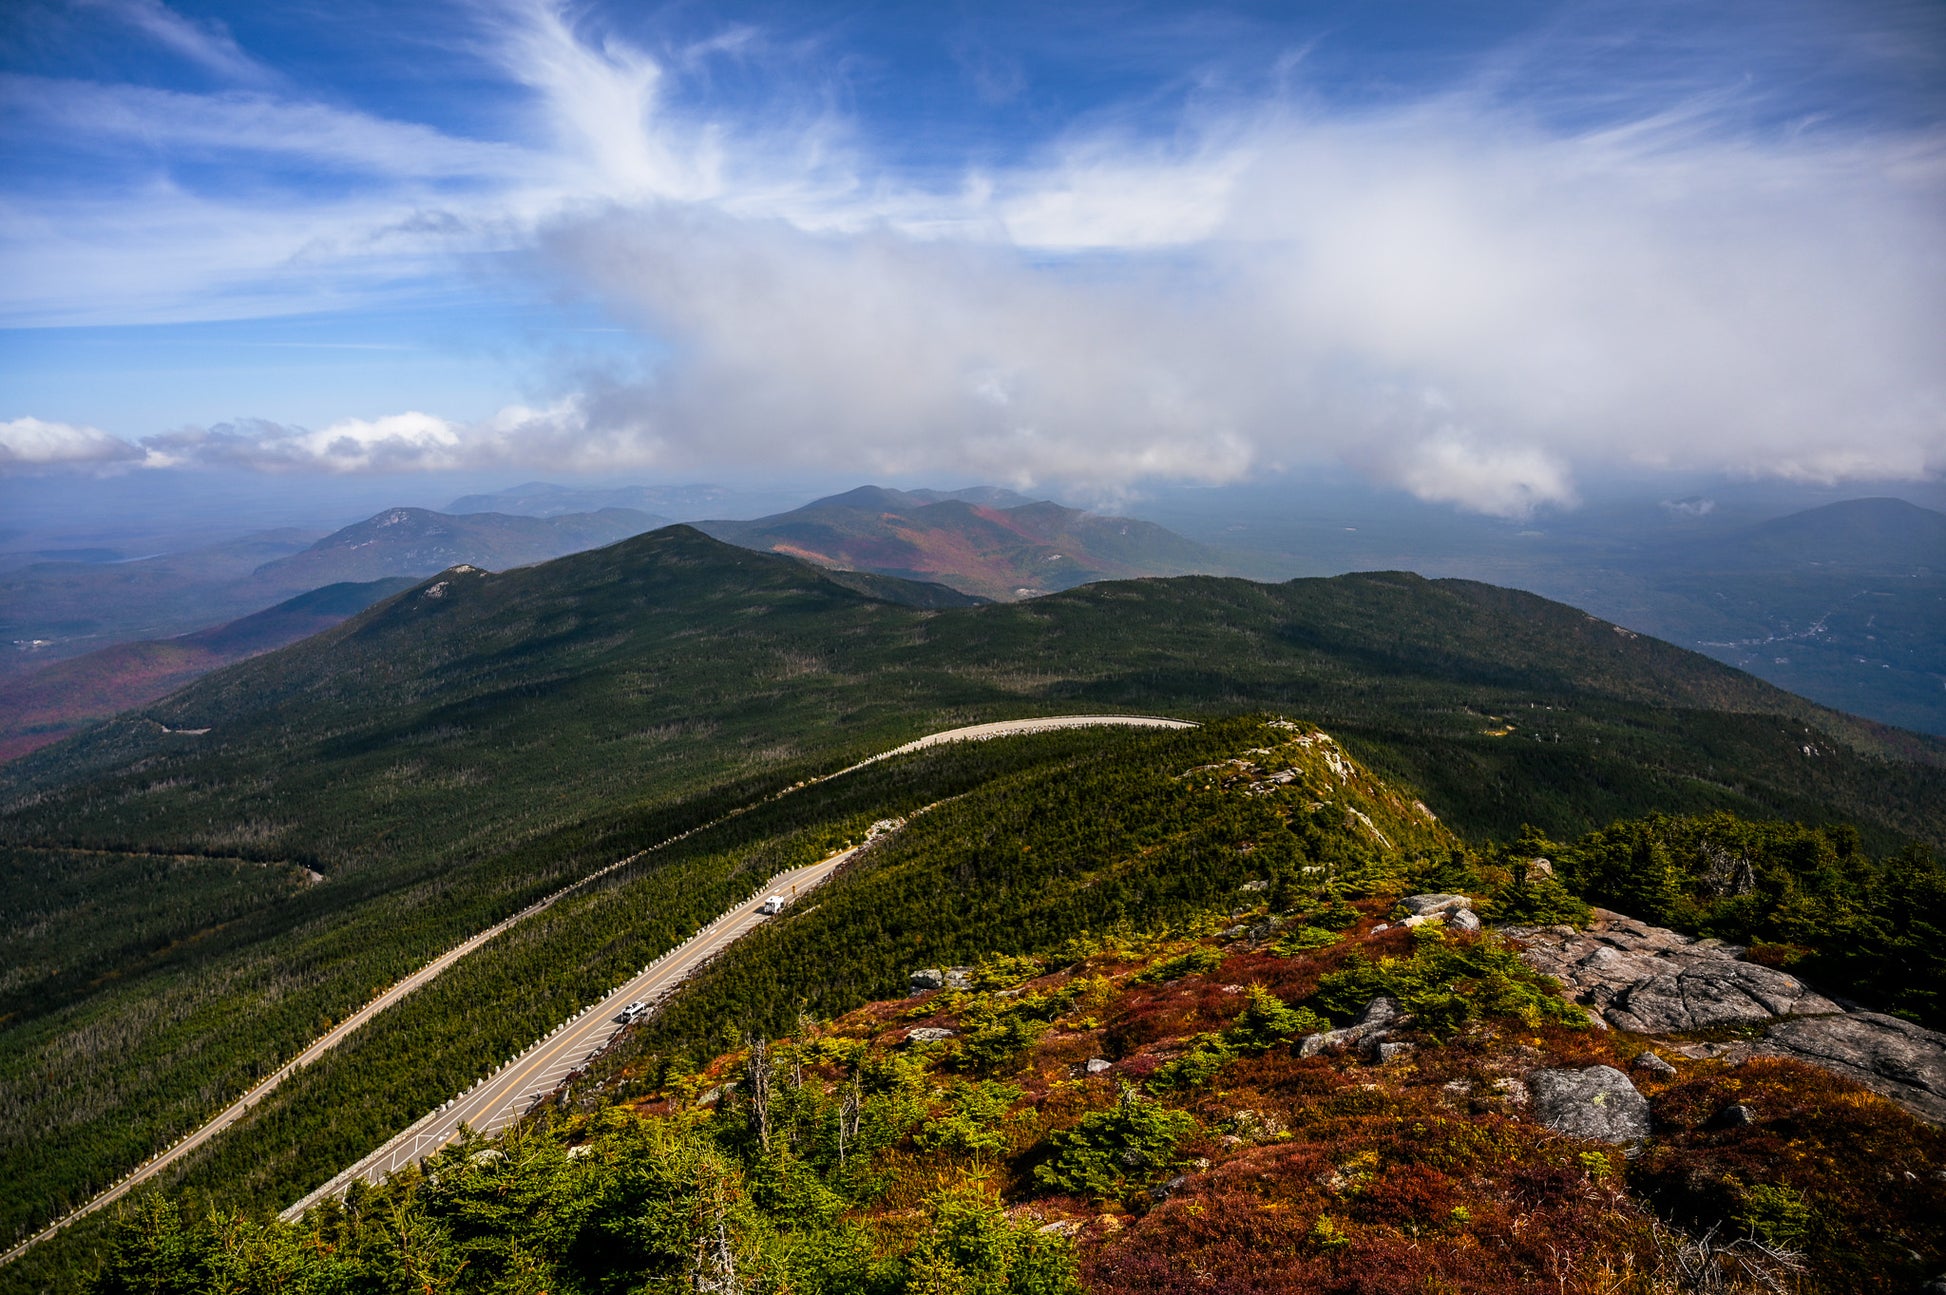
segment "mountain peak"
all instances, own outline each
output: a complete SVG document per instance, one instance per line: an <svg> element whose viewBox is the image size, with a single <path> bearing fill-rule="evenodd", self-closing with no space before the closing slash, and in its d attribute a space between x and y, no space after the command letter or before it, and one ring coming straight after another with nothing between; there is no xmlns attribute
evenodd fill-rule
<svg viewBox="0 0 1946 1295"><path fill-rule="evenodd" d="M870 485L815 501L793 511L750 521L699 522L709 534L741 546L784 554L827 567L938 583L971 595L1005 601L1064 589L1099 580L1143 576L1228 572L1225 556L1148 522L1097 516L1049 501L1033 501L997 487L976 487L953 491L903 491Z"/></svg>

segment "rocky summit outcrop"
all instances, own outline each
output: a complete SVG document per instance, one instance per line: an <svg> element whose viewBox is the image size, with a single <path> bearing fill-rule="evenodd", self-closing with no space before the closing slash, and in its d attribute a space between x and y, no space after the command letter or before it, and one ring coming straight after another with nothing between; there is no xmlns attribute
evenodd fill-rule
<svg viewBox="0 0 1946 1295"><path fill-rule="evenodd" d="M1755 1055L1783 1056L1815 1064L1861 1083L1928 1119L1946 1123L1946 1034L1879 1013L1845 1010L1786 973L1742 960L1743 949L1714 940L1692 938L1599 908L1588 929L1504 927L1503 933L1521 942L1526 961L1562 983L1565 997L1587 1008L1597 1024L1642 1034L1669 1035L1729 1026L1765 1026L1759 1036L1725 1042L1705 1042L1678 1048L1682 1055L1737 1062ZM1668 1064L1659 1055L1639 1065L1658 1076Z"/></svg>
<svg viewBox="0 0 1946 1295"><path fill-rule="evenodd" d="M1830 1016L1796 1018L1773 1025L1750 1050L1759 1054L1788 1056L1822 1065L1898 1101L1934 1121L1946 1122L1946 1034L1886 1015L1862 1011Z"/></svg>
<svg viewBox="0 0 1946 1295"><path fill-rule="evenodd" d="M1608 1065L1599 1065L1582 1069L1554 1069L1534 1071L1526 1080L1534 1117L1550 1129L1569 1135L1622 1144L1642 1141L1650 1132L1650 1105L1624 1073Z"/></svg>
<svg viewBox="0 0 1946 1295"><path fill-rule="evenodd" d="M1695 939L1599 908L1592 923L1582 932L1569 927L1509 928L1505 933L1521 940L1528 963L1562 982L1567 997L1586 1008L1600 1024L1647 1034L1675 1033L1733 1025L1762 1024L1782 1017L1836 1014L1842 1009L1785 972L1741 960L1743 949L1714 940Z"/></svg>
<svg viewBox="0 0 1946 1295"><path fill-rule="evenodd" d="M974 967L957 967L921 969L908 973L909 995L916 995L946 988L963 989L969 988Z"/></svg>

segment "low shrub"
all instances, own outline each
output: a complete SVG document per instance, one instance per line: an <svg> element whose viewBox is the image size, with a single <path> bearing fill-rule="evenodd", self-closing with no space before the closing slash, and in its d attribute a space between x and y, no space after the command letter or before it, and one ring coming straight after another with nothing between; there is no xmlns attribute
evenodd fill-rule
<svg viewBox="0 0 1946 1295"><path fill-rule="evenodd" d="M1223 962L1224 955L1219 949L1203 946L1158 961L1134 978L1139 983L1164 983L1213 970Z"/></svg>
<svg viewBox="0 0 1946 1295"><path fill-rule="evenodd" d="M1049 1140L1052 1157L1034 1169L1035 1180L1059 1192L1099 1200L1122 1200L1166 1178L1182 1164L1175 1150L1196 1128L1195 1118L1187 1112L1171 1109L1143 1098L1134 1087L1123 1084L1116 1106L1084 1115L1073 1128L1055 1133Z"/></svg>
<svg viewBox="0 0 1946 1295"><path fill-rule="evenodd" d="M1556 983L1527 966L1511 946L1492 936L1476 939L1449 939L1432 926L1415 929L1413 953L1406 957L1384 957L1375 962L1355 953L1341 970L1322 976L1314 1002L1335 1016L1350 1017L1381 995L1393 998L1415 1018L1415 1025L1436 1035L1449 1035L1468 1021L1484 1017L1513 1017L1530 1026L1545 1024L1587 1025L1586 1013L1561 998Z"/></svg>

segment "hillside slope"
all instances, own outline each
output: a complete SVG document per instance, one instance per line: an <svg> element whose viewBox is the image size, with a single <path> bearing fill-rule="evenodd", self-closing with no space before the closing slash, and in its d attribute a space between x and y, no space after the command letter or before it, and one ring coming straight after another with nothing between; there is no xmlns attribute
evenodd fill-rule
<svg viewBox="0 0 1946 1295"><path fill-rule="evenodd" d="M201 676L245 657L281 647L329 628L413 583L409 577L393 577L372 582L331 584L228 623L173 638L119 644L47 666L30 674L0 683L0 762L56 742L83 726L163 697Z"/></svg>
<svg viewBox="0 0 1946 1295"><path fill-rule="evenodd" d="M1652 558L1646 582L1652 590L1638 624L1829 705L1871 714L1933 734L1946 734L1946 515L1896 499L1860 499L1788 515L1706 543L1671 550Z"/></svg>

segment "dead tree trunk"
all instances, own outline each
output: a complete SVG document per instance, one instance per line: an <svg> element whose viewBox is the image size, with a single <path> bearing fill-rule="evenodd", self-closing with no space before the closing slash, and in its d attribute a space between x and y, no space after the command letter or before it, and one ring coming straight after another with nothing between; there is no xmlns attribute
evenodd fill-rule
<svg viewBox="0 0 1946 1295"><path fill-rule="evenodd" d="M762 1149L767 1152L770 1148L771 1060L767 1041L761 1038L751 1040L748 1064L750 1088L751 1119L755 1126Z"/></svg>

